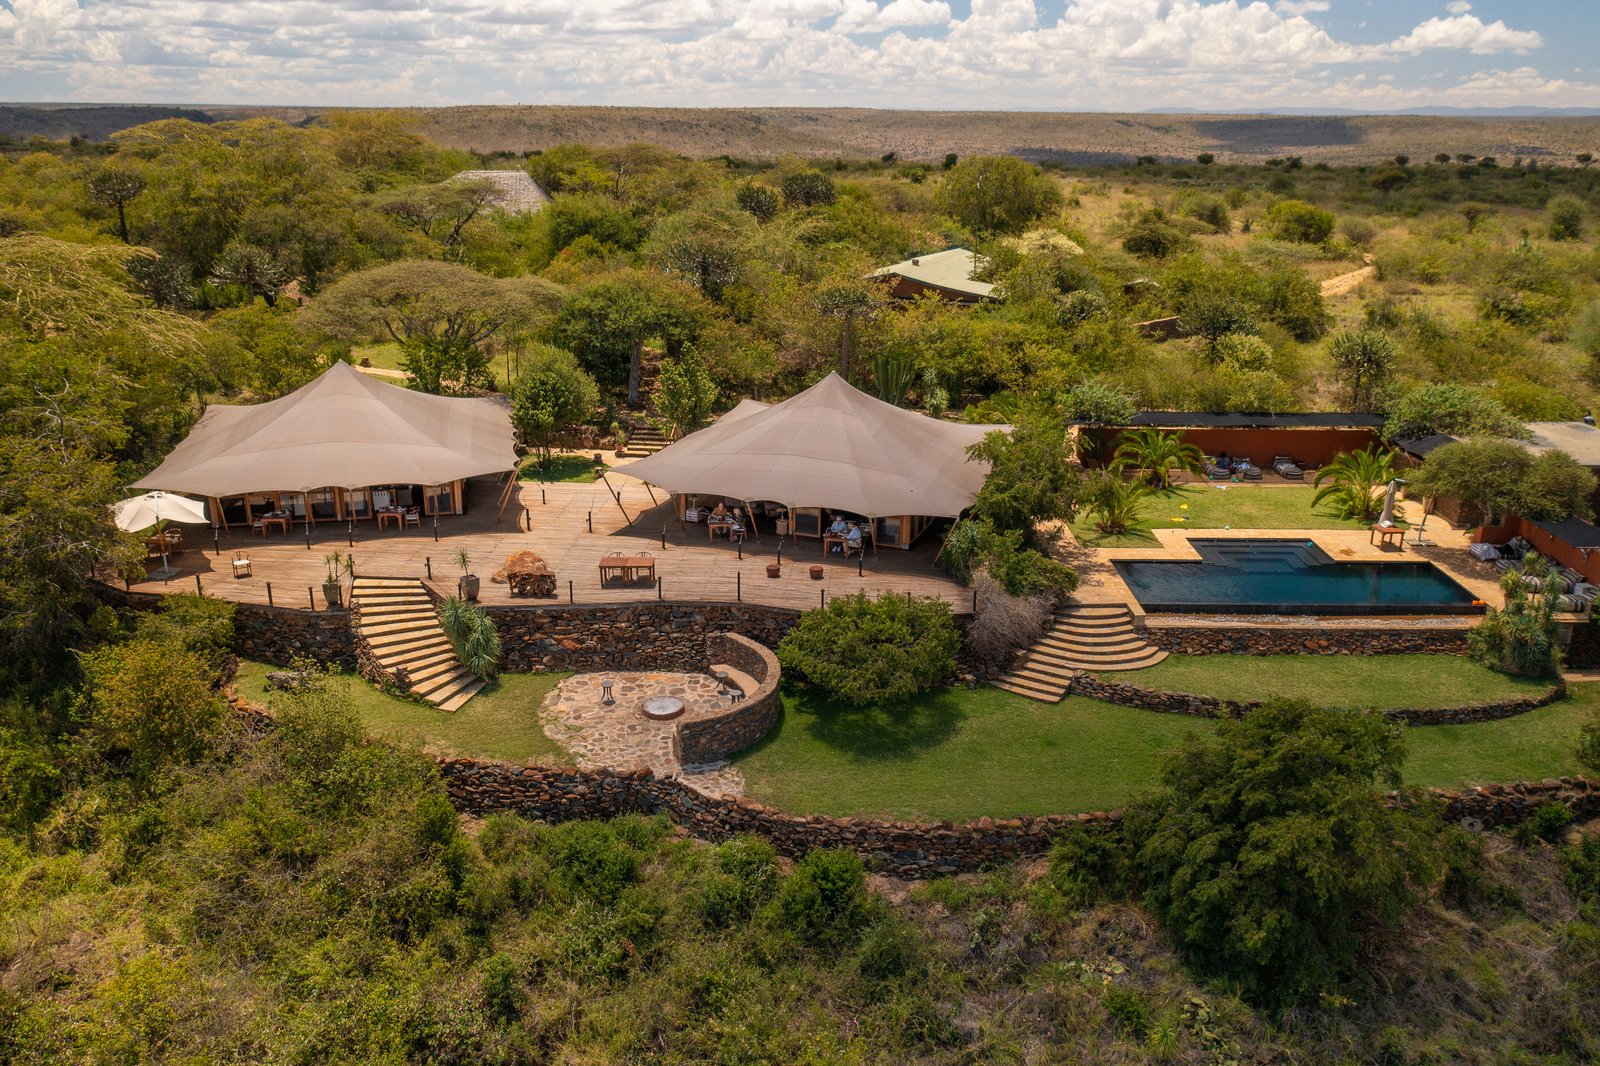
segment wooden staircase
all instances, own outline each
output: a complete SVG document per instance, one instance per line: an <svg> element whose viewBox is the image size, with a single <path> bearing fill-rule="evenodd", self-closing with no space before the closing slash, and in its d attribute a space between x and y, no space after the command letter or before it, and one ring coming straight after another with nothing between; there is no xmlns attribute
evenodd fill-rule
<svg viewBox="0 0 1600 1066"><path fill-rule="evenodd" d="M359 609L359 631L375 660L385 671L404 677L412 692L447 712L457 710L485 685L462 665L441 627L436 610L420 580L357 577L354 582L351 603Z"/></svg>
<svg viewBox="0 0 1600 1066"><path fill-rule="evenodd" d="M628 443L622 454L625 458L639 458L655 454L670 443L667 439L653 423L646 422L635 426L629 434Z"/></svg>
<svg viewBox="0 0 1600 1066"><path fill-rule="evenodd" d="M1067 692L1075 673L1135 670L1160 662L1168 654L1148 643L1134 630L1131 610L1120 604L1088 604L1067 606L1057 610L1054 621L1035 645L1022 655L1014 667L993 684L1004 690L1047 702L1058 702Z"/></svg>

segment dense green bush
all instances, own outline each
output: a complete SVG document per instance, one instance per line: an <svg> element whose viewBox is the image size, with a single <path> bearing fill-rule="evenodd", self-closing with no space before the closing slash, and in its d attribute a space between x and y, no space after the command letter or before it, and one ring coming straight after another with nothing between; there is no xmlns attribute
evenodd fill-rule
<svg viewBox="0 0 1600 1066"><path fill-rule="evenodd" d="M867 922L870 910L861 860L851 851L818 849L810 852L796 864L792 875L785 879L772 903L771 917L777 927L806 941L827 944L853 943Z"/></svg>
<svg viewBox="0 0 1600 1066"><path fill-rule="evenodd" d="M1327 240L1332 234L1336 221L1334 214L1301 200L1283 200L1273 205L1262 218L1267 231L1280 239L1293 242L1317 244Z"/></svg>
<svg viewBox="0 0 1600 1066"><path fill-rule="evenodd" d="M1331 989L1354 975L1362 938L1400 923L1435 877L1434 817L1416 810L1390 810L1376 789L1396 783L1403 754L1402 729L1376 713L1323 710L1293 701L1276 701L1219 726L1214 735L1195 735L1163 765L1161 791L1129 819L1144 900L1168 925L1194 965L1236 981L1257 999L1286 1005Z"/></svg>
<svg viewBox="0 0 1600 1066"><path fill-rule="evenodd" d="M932 599L911 599L889 592L874 601L861 593L834 599L826 607L807 612L780 642L776 653L787 677L847 702L872 704L906 699L939 684L953 673L960 640L947 603Z"/></svg>
<svg viewBox="0 0 1600 1066"><path fill-rule="evenodd" d="M501 640L496 626L486 610L457 596L446 597L439 607L439 615L441 626L460 660L470 672L487 681L496 677L502 654Z"/></svg>

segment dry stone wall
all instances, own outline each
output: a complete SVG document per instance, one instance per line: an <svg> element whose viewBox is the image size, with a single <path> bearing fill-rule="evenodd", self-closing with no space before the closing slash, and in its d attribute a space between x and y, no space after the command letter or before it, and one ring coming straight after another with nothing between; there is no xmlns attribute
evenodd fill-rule
<svg viewBox="0 0 1600 1066"><path fill-rule="evenodd" d="M674 738L680 763L691 766L713 763L756 743L774 727L781 712L781 703L778 687L781 669L773 652L750 638L734 633L715 633L707 637L707 653L710 663L724 663L750 676L758 684L756 689L715 717L682 722Z"/></svg>
<svg viewBox="0 0 1600 1066"><path fill-rule="evenodd" d="M664 670L700 673L708 666L706 638L713 633L733 632L771 648L800 619L799 611L753 605L660 602L647 604L603 607L517 606L485 606L501 635L503 650L502 669L509 672L620 670Z"/></svg>
<svg viewBox="0 0 1600 1066"><path fill-rule="evenodd" d="M1262 704L1261 700L1234 700L1197 694L1148 689L1127 682L1090 674L1080 674L1073 680L1069 691L1098 700L1152 711L1210 718L1239 717ZM1389 717L1412 726L1471 724L1510 717L1527 712L1565 697L1565 682L1557 682L1543 693L1445 708L1391 709L1385 712Z"/></svg>
<svg viewBox="0 0 1600 1066"><path fill-rule="evenodd" d="M1396 626L1392 628L1360 628L1297 626L1282 627L1172 626L1145 623L1142 629L1147 640L1160 649L1191 655L1230 654L1272 655L1291 654L1369 655L1384 654L1466 654L1466 628Z"/></svg>

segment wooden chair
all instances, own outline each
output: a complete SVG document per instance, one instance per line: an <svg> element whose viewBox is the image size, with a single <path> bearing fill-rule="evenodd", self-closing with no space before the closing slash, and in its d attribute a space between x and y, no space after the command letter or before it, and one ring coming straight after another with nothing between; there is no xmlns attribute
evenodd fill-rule
<svg viewBox="0 0 1600 1066"><path fill-rule="evenodd" d="M405 511L404 522L405 526L416 526L420 528L421 522L421 517L419 511L415 508L409 508Z"/></svg>
<svg viewBox="0 0 1600 1066"><path fill-rule="evenodd" d="M247 552L241 551L236 551L232 560L232 571L235 579L248 576L253 576L252 564Z"/></svg>

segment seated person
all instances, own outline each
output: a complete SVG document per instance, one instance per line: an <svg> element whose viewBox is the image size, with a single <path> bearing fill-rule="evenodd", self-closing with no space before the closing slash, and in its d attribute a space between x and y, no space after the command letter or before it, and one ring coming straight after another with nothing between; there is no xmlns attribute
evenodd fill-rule
<svg viewBox="0 0 1600 1066"><path fill-rule="evenodd" d="M722 519L728 517L728 512L724 501L719 500L711 512L715 518Z"/></svg>
<svg viewBox="0 0 1600 1066"><path fill-rule="evenodd" d="M828 535L837 536L842 536L846 534L848 526L843 516L835 513L832 517L833 521L826 531Z"/></svg>
<svg viewBox="0 0 1600 1066"><path fill-rule="evenodd" d="M852 522L848 526L846 537L846 555L860 552L862 548L862 531L856 523Z"/></svg>
<svg viewBox="0 0 1600 1066"><path fill-rule="evenodd" d="M1218 466L1226 470L1231 470L1231 463L1228 455L1225 451L1219 453L1216 461Z"/></svg>

